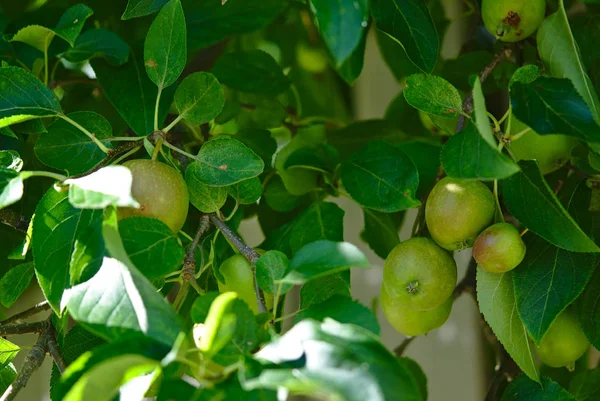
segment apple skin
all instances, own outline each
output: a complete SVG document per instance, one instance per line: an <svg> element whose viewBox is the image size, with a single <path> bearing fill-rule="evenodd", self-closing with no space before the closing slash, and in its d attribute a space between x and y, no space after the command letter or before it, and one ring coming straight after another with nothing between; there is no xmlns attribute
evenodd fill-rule
<svg viewBox="0 0 600 401"><path fill-rule="evenodd" d="M186 221L189 205L189 195L185 181L180 173L172 167L157 161L141 159L124 162L122 166L129 167L133 177L132 190L132 195L142 207L138 209L132 208L118 208L118 218L121 219L132 216L139 216L157 218L167 225L175 233L180 231Z"/></svg>
<svg viewBox="0 0 600 401"><path fill-rule="evenodd" d="M513 225L506 223L497 223L489 227L479 234L475 241L473 248L473 256L476 262L486 271L492 273L503 273L511 270L518 266L524 258L526 253L526 248L525 244L522 240L519 232Z"/></svg>
<svg viewBox="0 0 600 401"><path fill-rule="evenodd" d="M546 333L537 347L537 353L543 363L551 367L566 367L571 371L574 367L575 361L581 357L589 349L590 344L581 327L574 313L568 309L559 314Z"/></svg>
<svg viewBox="0 0 600 401"><path fill-rule="evenodd" d="M327 69L329 62L327 55L322 49L312 47L303 42L296 45L296 58L299 66L310 73L317 74L323 73Z"/></svg>
<svg viewBox="0 0 600 401"><path fill-rule="evenodd" d="M483 21L488 31L498 39L505 42L516 42L526 38L536 31L543 21L545 16L546 0L482 0L481 9Z"/></svg>
<svg viewBox="0 0 600 401"><path fill-rule="evenodd" d="M453 303L453 297L451 296L441 305L435 308L423 311L406 308L401 305L394 297L390 296L383 287L380 294L381 306L388 321L397 331L407 336L415 336L427 333L442 326L447 320L450 314Z"/></svg>
<svg viewBox="0 0 600 401"><path fill-rule="evenodd" d="M400 305L408 309L419 310L427 310L435 308L442 304L452 295L457 279L457 266L451 255L429 238L415 237L401 243L394 247L386 259L383 271L383 280L381 292L385 292Z"/></svg>
<svg viewBox="0 0 600 401"><path fill-rule="evenodd" d="M477 181L465 180L445 177L434 186L426 202L425 215L427 226L431 237L442 247L448 250L461 250L472 246L477 235L485 228L492 223L496 207L494 196L490 190L483 184Z"/></svg>

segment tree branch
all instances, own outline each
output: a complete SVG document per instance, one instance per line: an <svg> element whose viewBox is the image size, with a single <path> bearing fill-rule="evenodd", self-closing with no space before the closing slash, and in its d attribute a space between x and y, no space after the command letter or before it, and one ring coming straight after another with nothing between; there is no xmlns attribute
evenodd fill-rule
<svg viewBox="0 0 600 401"><path fill-rule="evenodd" d="M49 322L46 320L39 322L27 323L4 325L0 325L0 336L6 336L23 334L32 333L40 333L47 329Z"/></svg>
<svg viewBox="0 0 600 401"><path fill-rule="evenodd" d="M482 84L486 80L490 73L503 61L509 57L512 53L512 48L504 47L497 53L494 56L488 65L486 65L479 75L479 78ZM463 112L469 115L473 112L473 94L471 90L464 100L462 106ZM460 114L457 125L456 132L459 132L463 130L466 120L465 114Z"/></svg>
<svg viewBox="0 0 600 401"><path fill-rule="evenodd" d="M406 349L410 344L416 337L417 336L412 336L414 337L408 337L398 346L393 350L394 354L398 357L402 356Z"/></svg>
<svg viewBox="0 0 600 401"><path fill-rule="evenodd" d="M263 294L261 292L256 279L256 272L255 265L260 256L254 249L248 246L215 214L209 214L210 220L223 234L236 249L250 262L253 275L254 287L257 299L258 307L259 312L266 312L267 310Z"/></svg>
<svg viewBox="0 0 600 401"><path fill-rule="evenodd" d="M47 340L47 351L53 359L57 368L62 375L67 368L67 364L61 352L56 339L56 331L53 325L50 325L50 328L48 330L50 335Z"/></svg>
<svg viewBox="0 0 600 401"><path fill-rule="evenodd" d="M196 268L195 253L201 238L207 232L210 227L210 221L208 215L202 215L200 218L199 227L195 236L188 250L184 259L182 272L181 275L182 279L190 284L198 293L203 293L196 280Z"/></svg>
<svg viewBox="0 0 600 401"><path fill-rule="evenodd" d="M43 301L24 311L16 314L8 318L1 322L2 326L19 323L29 317L47 310L51 308L48 301Z"/></svg>

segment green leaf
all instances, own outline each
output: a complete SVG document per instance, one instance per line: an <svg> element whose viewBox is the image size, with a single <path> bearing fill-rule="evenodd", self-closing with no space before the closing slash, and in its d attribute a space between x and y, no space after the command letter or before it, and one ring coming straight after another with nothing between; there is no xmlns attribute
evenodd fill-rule
<svg viewBox="0 0 600 401"><path fill-rule="evenodd" d="M12 363L0 369L0 393L4 393L8 388L15 380L17 377L17 371Z"/></svg>
<svg viewBox="0 0 600 401"><path fill-rule="evenodd" d="M270 250L260 257L256 263L256 280L260 288L264 291L271 294L276 294L278 285L277 282L283 278L289 267L290 261L284 253L276 250ZM293 286L288 284L283 284L279 290L281 295L287 293Z"/></svg>
<svg viewBox="0 0 600 401"><path fill-rule="evenodd" d="M597 383L600 383L600 367L590 370L586 370L575 375L569 385L569 392L574 396L577 401L598 401L600 398L600 388Z"/></svg>
<svg viewBox="0 0 600 401"><path fill-rule="evenodd" d="M158 89L148 77L144 70L142 56L137 52L132 52L130 59L125 65L118 67L112 66L102 59L92 59L91 63L99 83L107 98L136 134L140 136L146 136L154 131L154 116ZM159 126L163 123L173 99L174 88L162 91L159 109Z"/></svg>
<svg viewBox="0 0 600 401"><path fill-rule="evenodd" d="M101 230L96 226L90 226L79 234L75 240L70 265L70 281L72 285L86 281L94 275L99 269L102 263L103 258L107 256L105 244Z"/></svg>
<svg viewBox="0 0 600 401"><path fill-rule="evenodd" d="M230 341L214 355L214 361L223 366L230 366L243 360L251 355L251 352L259 346L258 335L259 328L256 322L256 317L246 302L241 299L234 299L230 313L235 317L234 322L235 322L234 331Z"/></svg>
<svg viewBox="0 0 600 401"><path fill-rule="evenodd" d="M450 137L443 147L441 154L441 160L444 170L448 176L457 178L482 180L505 179L516 173L520 170L518 165L507 156L501 153L495 148L489 145L478 132L474 124L469 124L464 130Z"/></svg>
<svg viewBox="0 0 600 401"><path fill-rule="evenodd" d="M462 110L462 100L458 91L454 86L444 79L436 75L414 74L407 77L403 93L408 104L417 109L430 114L446 117L458 116Z"/></svg>
<svg viewBox="0 0 600 401"><path fill-rule="evenodd" d="M539 344L547 330L558 315L579 296L585 287L595 268L595 255L588 253L575 253L558 248L536 236L526 242L527 252L524 260L514 272L515 297L519 314L532 339Z"/></svg>
<svg viewBox="0 0 600 401"><path fill-rule="evenodd" d="M559 0L558 11L547 17L537 31L537 45L539 54L550 75L559 78L568 78L572 83L591 111L593 119L600 124L600 103L597 94L584 66L579 49L571 30L563 0Z"/></svg>
<svg viewBox="0 0 600 401"><path fill-rule="evenodd" d="M307 319L312 319L323 322L325 318L330 318L341 323L357 325L366 329L377 335L380 335L380 326L376 317L371 310L357 301L348 297L336 295L320 303L312 305L308 308L300 312L294 319L295 323Z"/></svg>
<svg viewBox="0 0 600 401"><path fill-rule="evenodd" d="M21 171L23 165L23 161L20 156L16 151L12 150L2 150L0 153L0 168L6 169L13 170L17 172Z"/></svg>
<svg viewBox="0 0 600 401"><path fill-rule="evenodd" d="M249 378L248 372L243 372L242 384L247 389L265 388L276 389L283 387L293 394L300 394L322 398L350 401L381 401L388 400L423 401L417 380L407 368L379 342L377 336L365 329L349 324L341 324L331 319L325 319L323 323L308 319L297 324L281 337L263 347L255 356L260 361L264 363L261 371Z"/></svg>
<svg viewBox="0 0 600 401"><path fill-rule="evenodd" d="M223 54L217 61L211 71L221 83L233 89L253 93L261 93L269 95L277 95L287 90L290 84L289 80L283 73L280 67L272 56L265 52L260 50L255 50L244 52L232 52Z"/></svg>
<svg viewBox="0 0 600 401"><path fill-rule="evenodd" d="M309 5L317 21L321 35L335 62L336 67L340 67L349 58L353 52L359 45L366 32L369 16L369 2L365 0L353 1L355 0L342 0L338 1L324 0L310 0Z"/></svg>
<svg viewBox="0 0 600 401"><path fill-rule="evenodd" d="M371 12L378 29L384 32L401 45L412 62L425 73L431 73L435 66L439 53L440 41L430 14L424 1L417 0L371 0L372 8Z"/></svg>
<svg viewBox="0 0 600 401"><path fill-rule="evenodd" d="M158 361L138 355L126 354L112 358L93 367L80 378L62 400L67 401L112 401L119 393L119 388L130 380L140 375L147 374L151 372L161 365Z"/></svg>
<svg viewBox="0 0 600 401"><path fill-rule="evenodd" d="M284 164L285 169L294 168L301 168L310 169L323 172L332 172L336 167L339 162L339 155L337 151L333 146L326 144L318 144L312 147L303 147L296 150L288 156Z"/></svg>
<svg viewBox="0 0 600 401"><path fill-rule="evenodd" d="M271 137L271 131L259 129L241 129L235 136L235 138L254 151L265 163L265 171L270 170L271 168L273 156L277 149L277 142Z"/></svg>
<svg viewBox="0 0 600 401"><path fill-rule="evenodd" d="M7 340L0 338L0 371L10 364L21 348Z"/></svg>
<svg viewBox="0 0 600 401"><path fill-rule="evenodd" d="M419 387L423 400L427 400L428 395L427 386L427 378L421 367L417 363L417 362L410 358L406 357L402 357L398 359L413 375L418 383Z"/></svg>
<svg viewBox="0 0 600 401"><path fill-rule="evenodd" d="M119 229L125 249L130 259L137 268L149 279L161 277L176 270L181 267L185 255L185 251L176 234L173 233L171 229L158 219L143 217L131 217L119 221Z"/></svg>
<svg viewBox="0 0 600 401"><path fill-rule="evenodd" d="M107 340L113 340L127 333L139 332L152 339L169 346L173 344L180 330L180 324L174 311L148 280L138 271L113 258L105 257L98 273L88 281L73 287L65 291L61 304L67 307L71 316L94 333Z"/></svg>
<svg viewBox="0 0 600 401"><path fill-rule="evenodd" d="M227 193L233 197L238 203L245 205L253 204L257 202L260 198L262 194L262 184L258 176L250 179L239 182L231 186L226 187Z"/></svg>
<svg viewBox="0 0 600 401"><path fill-rule="evenodd" d="M385 259L389 253L396 245L400 243L398 229L390 214L383 213L364 208L363 210L364 220L364 229L361 233L361 237L377 255Z"/></svg>
<svg viewBox="0 0 600 401"><path fill-rule="evenodd" d="M61 111L60 104L50 89L49 89L32 74L21 68L9 66L5 66L0 69L0 90L2 93L0 100L0 127L4 127L12 124L16 122L37 117L58 115Z"/></svg>
<svg viewBox="0 0 600 401"><path fill-rule="evenodd" d="M29 285L33 276L34 271L33 267L33 263L29 262L18 265L9 270L6 274L4 274L0 280L0 302L5 308L9 308L14 304Z"/></svg>
<svg viewBox="0 0 600 401"><path fill-rule="evenodd" d="M488 144L494 149L496 149L497 144L492 131L485 103L485 99L479 78L476 78L473 88L473 113L475 120L475 124L479 133Z"/></svg>
<svg viewBox="0 0 600 401"><path fill-rule="evenodd" d="M289 244L292 253L296 253L307 244L320 240L343 241L343 221L344 211L335 204L327 202L323 202L317 201L312 204L301 213L298 216L294 221L289 239Z"/></svg>
<svg viewBox="0 0 600 401"><path fill-rule="evenodd" d="M69 201L75 208L90 209L103 209L111 205L119 207L127 207L140 208L139 204L132 196L131 191L133 178L131 172L127 167L115 165L104 167L88 175L78 178L68 179L63 182L69 186Z"/></svg>
<svg viewBox="0 0 600 401"><path fill-rule="evenodd" d="M596 349L600 349L600 308L597 307L600 303L600 269L596 269L583 292L575 304L575 308L579 322L587 337L590 342Z"/></svg>
<svg viewBox="0 0 600 401"><path fill-rule="evenodd" d="M146 71L150 79L161 89L169 86L174 83L181 74L185 66L187 57L186 30L185 19L180 0L170 0L160 11L151 25L147 34L144 45L144 63Z"/></svg>
<svg viewBox="0 0 600 401"><path fill-rule="evenodd" d="M62 119L58 119L48 126L46 133L41 134L34 148L36 156L47 166L64 170L71 174L81 174L91 169L105 158L106 154L97 145L92 139L70 123ZM109 122L102 116L96 113L88 111L70 113L66 116L82 126L108 147L113 147L106 139L112 137L112 128Z"/></svg>
<svg viewBox="0 0 600 401"><path fill-rule="evenodd" d="M305 309L313 305L323 302L332 297L337 295L349 298L351 297L350 288L350 271L346 271L341 273L325 276L308 282L301 287L300 292L300 309Z"/></svg>
<svg viewBox="0 0 600 401"><path fill-rule="evenodd" d="M361 268L368 268L370 265L363 253L355 246L346 242L337 242L326 240L321 240L308 244L296 252L290 262L289 267L281 282L285 283L302 284L313 279L347 270L352 267Z"/></svg>
<svg viewBox="0 0 600 401"><path fill-rule="evenodd" d="M211 187L200 181L201 177L193 164L186 170L185 178L189 193L190 202L199 210L204 213L213 213L219 211L225 203L227 199L227 187Z"/></svg>
<svg viewBox="0 0 600 401"><path fill-rule="evenodd" d="M227 137L212 140L205 143L200 150L196 159L188 168L186 172L186 181L195 180L206 185L219 187L231 185L250 178L256 177L262 173L264 168L264 162L250 149L240 142L235 139Z"/></svg>
<svg viewBox="0 0 600 401"><path fill-rule="evenodd" d="M508 210L526 227L550 243L560 248L575 252L599 252L600 248L588 237L560 203L542 176L535 161L520 161L521 172L510 177L502 182L503 198Z"/></svg>
<svg viewBox="0 0 600 401"><path fill-rule="evenodd" d="M22 175L12 169L0 168L0 210L19 201L23 195L24 188Z"/></svg>
<svg viewBox="0 0 600 401"><path fill-rule="evenodd" d="M341 66L337 68L337 71L340 76L348 85L353 86L362 71L364 64L366 46L367 36L365 33L362 38L359 44L354 51L350 56ZM367 28L368 31L368 25Z"/></svg>
<svg viewBox="0 0 600 401"><path fill-rule="evenodd" d="M81 34L76 41L74 47L70 48L64 53L63 57L67 60L73 63L80 63L95 58L104 58L110 65L119 66L125 64L129 58L129 47L118 35L111 31L103 29L90 29Z"/></svg>
<svg viewBox="0 0 600 401"><path fill-rule="evenodd" d="M26 43L44 53L47 52L49 46L55 36L56 35L68 42L71 47L74 46L75 42L81 31L86 21L93 13L92 9L83 4L77 4L66 10L61 17L57 25L54 29L38 25L29 25L19 30L16 34L6 39L9 41L16 41Z"/></svg>
<svg viewBox="0 0 600 401"><path fill-rule="evenodd" d="M186 3L186 20L189 43L193 51L204 48L221 41L229 37L262 29L271 23L279 13L283 11L286 4L280 0L263 0L258 3L242 1L228 1L224 3L220 0L208 0L203 2L191 1Z"/></svg>
<svg viewBox="0 0 600 401"><path fill-rule="evenodd" d="M6 126L1 128L0 129L0 135L6 136L12 138L18 139L17 135L12 131L10 127Z"/></svg>
<svg viewBox="0 0 600 401"><path fill-rule="evenodd" d="M395 212L418 206L420 202L414 197L419 183L418 171L411 159L401 150L384 141L372 141L364 148L346 159L341 165L341 177L345 188L352 197L356 201L362 206L383 212Z"/></svg>
<svg viewBox="0 0 600 401"><path fill-rule="evenodd" d="M500 274L486 272L478 266L477 273L477 297L480 311L498 339L511 357L530 379L540 382L540 377L526 329L519 317L514 293L512 272Z"/></svg>
<svg viewBox="0 0 600 401"><path fill-rule="evenodd" d="M214 355L218 352L230 341L234 334L236 322L236 315L232 313L237 297L237 293L233 292L226 292L217 296L210 306L204 325L205 330L196 342L197 345L200 350L210 356Z"/></svg>
<svg viewBox="0 0 600 401"><path fill-rule="evenodd" d="M557 383L546 377L542 377L541 383L530 380L526 375L521 375L511 382L509 383L502 396L502 401L519 401L523 400L532 401L576 401L576 399Z"/></svg>
<svg viewBox="0 0 600 401"><path fill-rule="evenodd" d="M303 198L292 195L288 192L280 176L275 174L268 182L263 195L265 201L270 208L278 212L283 212L281 213L289 212L300 206L303 202Z"/></svg>
<svg viewBox="0 0 600 401"><path fill-rule="evenodd" d="M193 304L190 312L192 319L193 323L204 323L208 315L210 307L214 300L219 296L219 292L208 292L208 293L201 295L197 297Z"/></svg>
<svg viewBox="0 0 600 401"><path fill-rule="evenodd" d="M33 221L32 246L36 276L43 293L55 312L60 313L60 302L64 289L71 287L70 268L71 258L77 239L89 229L100 230L102 211L77 209L70 204L66 192L58 192L51 188L38 203Z"/></svg>
<svg viewBox="0 0 600 401"><path fill-rule="evenodd" d="M436 143L431 143L425 140L414 139L414 140L401 143L395 146L403 151L413 162L417 168L419 175L419 186L415 196L420 199L433 187L440 168L440 155L442 147Z"/></svg>
<svg viewBox="0 0 600 401"><path fill-rule="evenodd" d="M217 80L212 74L204 72L197 72L189 75L181 82L175 93L174 103L181 117L190 123L198 125L206 123L214 119L222 111L224 104L224 96L222 87Z"/></svg>
<svg viewBox="0 0 600 401"><path fill-rule="evenodd" d="M169 0L129 0L125 11L121 17L121 19L125 20L139 17L151 14L161 9Z"/></svg>
<svg viewBox="0 0 600 401"><path fill-rule="evenodd" d="M600 129L587 105L577 92L571 81L567 79L549 78L543 76L530 83L515 82L512 86L510 92L512 109L515 116L525 124L541 135L560 134L571 136L590 143L600 143Z"/></svg>

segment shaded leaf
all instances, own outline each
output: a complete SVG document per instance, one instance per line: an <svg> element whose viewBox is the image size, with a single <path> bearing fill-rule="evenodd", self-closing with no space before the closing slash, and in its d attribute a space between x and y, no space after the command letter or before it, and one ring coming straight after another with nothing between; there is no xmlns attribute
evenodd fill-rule
<svg viewBox="0 0 600 401"><path fill-rule="evenodd" d="M505 390L502 396L502 401L518 401L522 400L535 401L577 401L568 392L557 383L546 377L541 377L541 384L530 379L525 375L521 375L511 382Z"/></svg>
<svg viewBox="0 0 600 401"><path fill-rule="evenodd" d="M129 47L118 35L111 31L103 29L89 29L80 35L76 41L74 47L70 48L64 53L63 57L67 60L73 63L80 63L95 58L104 58L109 64L117 66L121 65L127 62L129 58Z"/></svg>
<svg viewBox="0 0 600 401"><path fill-rule="evenodd" d="M124 20L143 16L151 14L161 9L169 0L128 0L127 6L121 18Z"/></svg>
<svg viewBox="0 0 600 401"><path fill-rule="evenodd" d="M198 72L189 75L182 81L175 92L174 103L181 117L190 123L200 125L208 122L214 119L222 110L224 103L224 96L223 91L218 81L212 74L204 72Z"/></svg>
<svg viewBox="0 0 600 401"><path fill-rule="evenodd" d="M262 194L262 184L258 176L250 179L241 181L231 186L226 187L227 193L233 197L238 202L243 205L252 204L256 203L260 198Z"/></svg>
<svg viewBox="0 0 600 401"><path fill-rule="evenodd" d="M23 185L23 175L11 169L0 168L0 210L19 201L23 195L24 188Z"/></svg>
<svg viewBox="0 0 600 401"><path fill-rule="evenodd" d="M458 116L462 109L462 100L458 91L454 86L444 79L436 75L416 74L406 77L405 87L403 91L404 96L408 104L417 109L430 114L446 117Z"/></svg>
<svg viewBox="0 0 600 401"><path fill-rule="evenodd" d="M590 342L596 349L600 349L600 308L597 307L600 305L600 269L596 269L592 277L589 281L585 289L575 304L575 308L579 322L586 336Z"/></svg>
<svg viewBox="0 0 600 401"><path fill-rule="evenodd" d="M569 392L574 396L577 401L598 401L600 398L600 388L597 383L600 383L600 367L590 370L586 370L575 375L569 385Z"/></svg>
<svg viewBox="0 0 600 401"><path fill-rule="evenodd" d="M34 271L33 267L33 263L29 262L18 265L12 268L5 274L4 274L0 280L0 302L5 308L9 308L14 304L29 285L33 276ZM2 360L2 355L0 355L0 367L3 367Z"/></svg>
<svg viewBox="0 0 600 401"><path fill-rule="evenodd" d="M227 199L227 187L211 187L200 181L199 182L200 176L195 167L190 166L186 171L185 179L188 189L190 201L197 209L204 213L210 213L217 212L225 203Z"/></svg>
<svg viewBox="0 0 600 401"><path fill-rule="evenodd" d="M270 250L260 257L256 263L256 280L260 288L267 293L274 294L277 292L278 283L277 282L283 278L289 267L290 262L286 255L279 251L275 250ZM292 287L292 285L282 284L279 290L280 294L282 295L288 292Z"/></svg>
<svg viewBox="0 0 600 401"><path fill-rule="evenodd" d="M361 233L361 237L377 255L385 259L389 253L396 245L400 243L398 229L390 214L386 214L368 209L363 209L364 221L364 229Z"/></svg>

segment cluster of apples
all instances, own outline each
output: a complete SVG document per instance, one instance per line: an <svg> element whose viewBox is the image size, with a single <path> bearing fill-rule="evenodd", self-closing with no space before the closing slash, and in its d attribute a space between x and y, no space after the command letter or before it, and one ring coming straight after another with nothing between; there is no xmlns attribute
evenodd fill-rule
<svg viewBox="0 0 600 401"><path fill-rule="evenodd" d="M409 336L424 334L443 325L448 318L453 304L453 293L457 279L457 267L450 251L473 247L473 257L481 269L493 274L503 274L517 267L525 258L526 248L519 232L513 225L503 222L492 224L496 208L495 196L485 185L477 181L469 181L446 177L439 181L432 190L425 205L425 219L431 238L415 237L401 243L392 250L385 261L380 299L383 310L390 324L398 331ZM542 362L553 367L571 366L589 348L589 343L571 310L567 309L558 316L536 349Z"/></svg>

